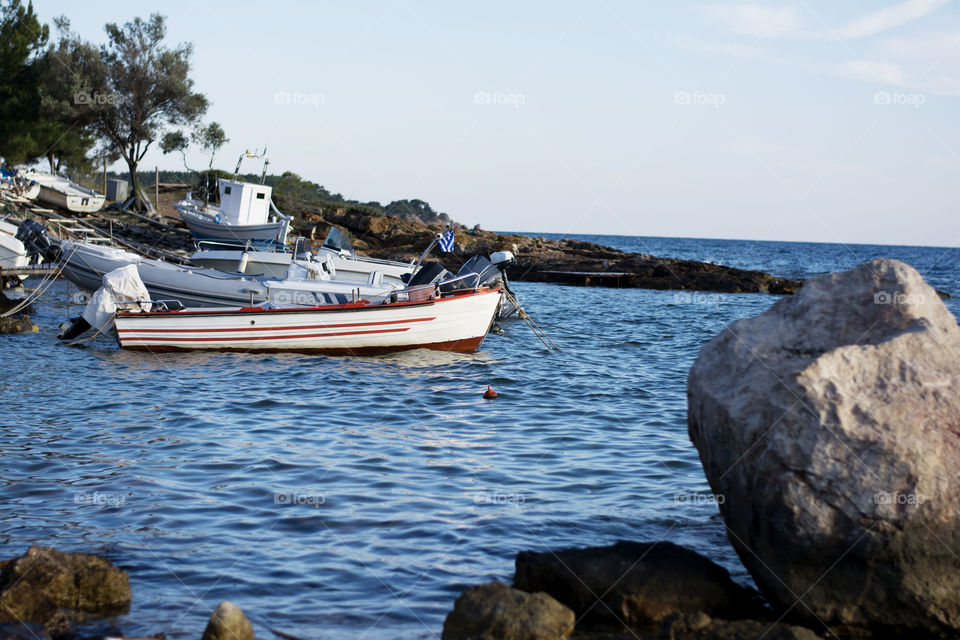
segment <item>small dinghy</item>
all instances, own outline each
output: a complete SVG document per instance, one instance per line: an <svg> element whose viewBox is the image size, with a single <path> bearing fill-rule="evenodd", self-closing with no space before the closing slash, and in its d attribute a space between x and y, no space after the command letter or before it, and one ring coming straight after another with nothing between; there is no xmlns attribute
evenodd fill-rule
<svg viewBox="0 0 960 640"><path fill-rule="evenodd" d="M79 184L73 182L62 176L36 171L28 171L21 174L26 179L38 183L40 188L39 196L40 201L77 213L91 213L99 211L105 203L105 196Z"/></svg>

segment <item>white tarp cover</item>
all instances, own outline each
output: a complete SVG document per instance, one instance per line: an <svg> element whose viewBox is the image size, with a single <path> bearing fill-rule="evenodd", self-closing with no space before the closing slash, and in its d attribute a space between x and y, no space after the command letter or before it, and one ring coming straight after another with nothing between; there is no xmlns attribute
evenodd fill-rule
<svg viewBox="0 0 960 640"><path fill-rule="evenodd" d="M83 311L82 316L94 330L103 330L118 309L127 310L138 310L149 311L151 307L150 303L137 304L132 301L150 301L150 296L140 277L135 264L129 264L109 272L103 275L102 286L93 295Z"/></svg>

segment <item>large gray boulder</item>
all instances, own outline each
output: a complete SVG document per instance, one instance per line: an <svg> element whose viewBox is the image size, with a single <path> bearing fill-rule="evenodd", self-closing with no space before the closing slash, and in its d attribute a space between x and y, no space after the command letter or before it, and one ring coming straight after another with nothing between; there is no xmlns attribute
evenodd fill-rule
<svg viewBox="0 0 960 640"><path fill-rule="evenodd" d="M725 498L720 504L731 542L763 593L775 607L795 618L837 625L882 629L885 634L917 631L925 635L953 636L960 628L960 334L956 320L916 270L902 262L879 259L849 271L813 278L795 295L780 300L761 316L732 323L703 348L688 377L689 435L698 449L711 489Z"/></svg>
<svg viewBox="0 0 960 640"><path fill-rule="evenodd" d="M469 588L456 600L454 608L444 622L442 640L567 640L573 631L575 619L573 612L545 593L527 593L499 582L495 582Z"/></svg>

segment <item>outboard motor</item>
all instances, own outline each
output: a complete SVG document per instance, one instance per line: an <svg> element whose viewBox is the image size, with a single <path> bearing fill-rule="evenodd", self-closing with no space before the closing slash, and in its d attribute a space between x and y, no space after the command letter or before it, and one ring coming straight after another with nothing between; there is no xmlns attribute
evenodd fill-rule
<svg viewBox="0 0 960 640"><path fill-rule="evenodd" d="M452 274L448 271L438 262L427 262L422 264L415 274L411 277L407 283L408 287L430 284L452 277Z"/></svg>
<svg viewBox="0 0 960 640"><path fill-rule="evenodd" d="M490 260L485 257L477 255L472 257L466 261L458 272L457 276L461 278L450 285L452 290L461 289L473 289L485 285L492 284L503 277L502 273ZM444 290L444 285L441 285L441 290Z"/></svg>
<svg viewBox="0 0 960 640"><path fill-rule="evenodd" d="M40 258L45 262L58 262L62 254L61 248L50 240L43 225L34 220L24 220L19 226L15 237L22 242L28 253L31 257L36 256Z"/></svg>

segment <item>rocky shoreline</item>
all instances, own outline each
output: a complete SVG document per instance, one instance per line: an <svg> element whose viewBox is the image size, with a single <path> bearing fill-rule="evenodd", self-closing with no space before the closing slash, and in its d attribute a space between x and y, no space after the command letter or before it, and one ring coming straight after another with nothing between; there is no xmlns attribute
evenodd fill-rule
<svg viewBox="0 0 960 640"><path fill-rule="evenodd" d="M435 254L431 257L455 272L465 256L509 250L515 254L516 261L508 270L508 276L515 281L548 282L570 285L741 293L791 294L798 290L803 282L773 276L765 273L702 262L627 252L588 242L567 239L553 240L517 234L503 234L457 225L455 229L455 251L451 254ZM359 252L378 258L407 261L418 258L425 247L425 238L444 229L442 224L428 225L418 221L403 220L387 216L377 217L342 208L318 212L302 211L302 232L316 241L322 241L330 227L335 225L349 232Z"/></svg>

